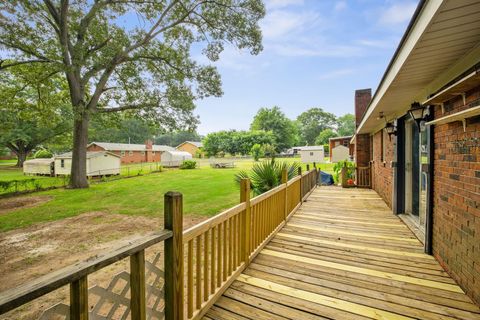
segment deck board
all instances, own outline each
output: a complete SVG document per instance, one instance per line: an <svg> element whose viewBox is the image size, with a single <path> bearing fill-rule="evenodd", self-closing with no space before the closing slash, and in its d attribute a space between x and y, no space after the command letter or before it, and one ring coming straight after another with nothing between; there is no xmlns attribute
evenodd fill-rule
<svg viewBox="0 0 480 320"><path fill-rule="evenodd" d="M213 320L224 319L377 319L480 319L480 310L432 257L423 253L423 246L400 220L394 216L383 201L374 191L366 189L347 189L322 187L316 189L282 229L265 247L208 312L204 318Z"/></svg>

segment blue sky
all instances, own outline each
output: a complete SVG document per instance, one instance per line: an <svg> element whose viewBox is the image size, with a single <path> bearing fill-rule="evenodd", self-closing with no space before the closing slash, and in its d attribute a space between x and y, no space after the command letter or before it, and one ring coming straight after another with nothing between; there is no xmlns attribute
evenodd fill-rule
<svg viewBox="0 0 480 320"><path fill-rule="evenodd" d="M219 98L208 98L197 102L196 112L200 117L199 133L203 134L224 129L248 129L252 119L259 108L277 105L292 119L302 112L312 107L320 107L337 115L353 112L353 98L355 89L368 88L375 90L400 40L417 5L417 1L400 0L266 0L267 14L261 23L263 35L264 51L257 56L229 47L222 53L220 61L215 63L222 77L224 95Z"/></svg>

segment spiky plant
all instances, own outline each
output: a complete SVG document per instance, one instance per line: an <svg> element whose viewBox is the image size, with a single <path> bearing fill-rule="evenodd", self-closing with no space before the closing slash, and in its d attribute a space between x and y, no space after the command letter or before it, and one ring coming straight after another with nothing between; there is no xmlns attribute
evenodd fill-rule
<svg viewBox="0 0 480 320"><path fill-rule="evenodd" d="M243 170L236 174L235 179L238 184L242 179L246 178L250 179L251 189L256 196L276 187L281 184L282 173L285 168L288 173L288 179L293 178L297 173L300 166L298 163L277 162L273 159L255 163L250 171Z"/></svg>

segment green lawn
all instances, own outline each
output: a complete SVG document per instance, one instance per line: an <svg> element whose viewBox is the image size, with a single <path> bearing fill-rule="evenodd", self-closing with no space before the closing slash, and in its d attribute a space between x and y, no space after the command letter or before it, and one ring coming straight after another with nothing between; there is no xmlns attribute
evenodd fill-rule
<svg viewBox="0 0 480 320"><path fill-rule="evenodd" d="M54 199L35 207L20 209L10 213L0 215L0 230L4 231L27 226L35 223L56 220L77 215L88 212L97 211L134 215L157 216L163 213L163 195L168 191L178 191L184 194L184 213L196 215L213 215L238 203L239 195L239 190L233 179L235 173L242 169L249 169L254 161L250 160L236 161L238 167L231 169L211 169L207 164L202 164L199 169L189 170L183 170L173 169L158 173L101 183L92 184L90 188L79 190L59 189L35 193L35 195L43 195L50 196ZM0 179L5 176L15 177L14 171L0 169ZM330 171L332 164L321 164L321 170ZM285 159L289 162L297 161L300 159ZM19 170L15 173L19 177Z"/></svg>

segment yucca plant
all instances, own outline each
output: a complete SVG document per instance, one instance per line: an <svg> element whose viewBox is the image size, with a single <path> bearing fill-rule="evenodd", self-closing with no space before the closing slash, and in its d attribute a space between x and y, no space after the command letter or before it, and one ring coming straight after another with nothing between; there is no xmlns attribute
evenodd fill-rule
<svg viewBox="0 0 480 320"><path fill-rule="evenodd" d="M287 169L289 179L293 178L298 172L299 164L295 162L294 163L280 162L275 161L275 158L257 163L255 163L250 171L243 170L235 175L235 180L238 184L242 179L246 178L250 179L251 189L256 196L276 187L281 184L282 170Z"/></svg>

